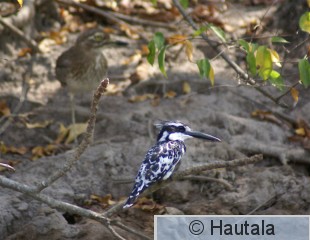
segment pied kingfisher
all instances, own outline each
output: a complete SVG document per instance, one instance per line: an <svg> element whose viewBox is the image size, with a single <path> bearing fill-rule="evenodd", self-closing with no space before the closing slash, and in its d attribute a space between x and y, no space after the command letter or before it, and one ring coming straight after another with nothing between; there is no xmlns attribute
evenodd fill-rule
<svg viewBox="0 0 310 240"><path fill-rule="evenodd" d="M131 207L140 194L151 185L161 180L165 180L169 178L182 157L186 151L186 147L184 143L185 139L194 137L211 141L221 141L221 140L213 136L199 132L192 131L190 127L178 121L164 121L154 125L159 128L161 128L160 132L157 138L157 143L147 153L144 160L141 165L138 173L135 179L135 183L132 191L123 208Z"/></svg>

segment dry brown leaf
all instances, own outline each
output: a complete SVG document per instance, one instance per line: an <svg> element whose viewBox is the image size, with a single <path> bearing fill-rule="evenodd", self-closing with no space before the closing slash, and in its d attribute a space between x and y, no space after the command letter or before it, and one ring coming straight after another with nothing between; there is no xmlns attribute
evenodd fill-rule
<svg viewBox="0 0 310 240"><path fill-rule="evenodd" d="M134 96L128 99L128 101L132 103L141 102L145 101L149 99L155 99L157 95L153 94L142 94L144 95L140 95Z"/></svg>
<svg viewBox="0 0 310 240"><path fill-rule="evenodd" d="M53 122L50 120L46 120L42 122L28 123L26 123L26 127L29 129L40 128L45 128L51 124Z"/></svg>
<svg viewBox="0 0 310 240"><path fill-rule="evenodd" d="M176 35L173 35L167 38L167 40L168 44L172 44L170 45L177 44L185 44L185 40L186 42L188 38L188 36L179 34L174 34Z"/></svg>
<svg viewBox="0 0 310 240"><path fill-rule="evenodd" d="M142 56L141 51L136 51L135 54L134 54L128 58L123 61L122 64L127 65L134 63L137 63L141 60Z"/></svg>
<svg viewBox="0 0 310 240"><path fill-rule="evenodd" d="M147 45L146 44L142 44L141 47L141 52L142 56L145 56L149 54L149 49Z"/></svg>
<svg viewBox="0 0 310 240"><path fill-rule="evenodd" d="M183 85L183 93L185 94L189 94L191 92L191 88L189 83L188 82L184 82Z"/></svg>
<svg viewBox="0 0 310 240"><path fill-rule="evenodd" d="M69 129L67 128L62 124L60 124L58 134L57 140L56 138L55 143L58 144L59 144L65 141L65 139L68 135L69 133Z"/></svg>
<svg viewBox="0 0 310 240"><path fill-rule="evenodd" d="M115 29L114 29L110 27L104 27L103 32L109 34L114 34L115 33Z"/></svg>
<svg viewBox="0 0 310 240"><path fill-rule="evenodd" d="M165 93L164 97L167 98L171 99L176 97L177 95L178 94L174 91L169 91Z"/></svg>
<svg viewBox="0 0 310 240"><path fill-rule="evenodd" d="M2 142L0 142L0 153L4 154L11 153L15 154L24 155L28 150L27 148L23 146L21 147L8 146L6 145Z"/></svg>
<svg viewBox="0 0 310 240"><path fill-rule="evenodd" d="M58 149L58 146L54 144L49 144L45 146L37 146L33 148L31 152L32 152L32 160L36 160L40 158L45 156L49 156L55 154Z"/></svg>
<svg viewBox="0 0 310 240"><path fill-rule="evenodd" d="M192 62L193 62L193 46L191 42L187 40L183 43L185 44L185 48L186 54L188 58L189 61Z"/></svg>
<svg viewBox="0 0 310 240"><path fill-rule="evenodd" d="M73 124L69 125L69 134L65 141L65 144L68 144L72 142L81 134L86 132L87 124L88 123L75 123L77 124Z"/></svg>
<svg viewBox="0 0 310 240"><path fill-rule="evenodd" d="M140 38L139 34L128 25L126 24L121 24L120 27L120 29L126 33L126 35L132 39L138 39Z"/></svg>
<svg viewBox="0 0 310 240"><path fill-rule="evenodd" d="M301 127L302 128L299 128L295 129L295 133L300 136L305 136L306 134L306 133L305 129Z"/></svg>
<svg viewBox="0 0 310 240"><path fill-rule="evenodd" d="M140 199L139 197L134 207L145 211L152 212L160 211L161 210L165 207L159 204L158 204L151 199L149 199L145 197L141 197Z"/></svg>
<svg viewBox="0 0 310 240"><path fill-rule="evenodd" d="M0 115L6 116L6 117L11 115L11 112L8 106L7 105L6 101L4 100L0 100Z"/></svg>
<svg viewBox="0 0 310 240"><path fill-rule="evenodd" d="M22 48L18 53L18 57L23 57L27 55L28 53L31 54L32 53L32 49L30 48Z"/></svg>
<svg viewBox="0 0 310 240"><path fill-rule="evenodd" d="M275 116L272 112L268 111L260 110L256 110L251 113L251 116L257 118L261 120L268 121L276 124L281 125L283 124L281 120Z"/></svg>
<svg viewBox="0 0 310 240"><path fill-rule="evenodd" d="M296 105L298 103L299 97L299 91L295 88L291 88L290 92L293 99Z"/></svg>
<svg viewBox="0 0 310 240"><path fill-rule="evenodd" d="M38 159L44 156L45 156L44 151L44 147L42 146L37 146L33 148L31 152L32 152L32 158L30 159L34 160Z"/></svg>

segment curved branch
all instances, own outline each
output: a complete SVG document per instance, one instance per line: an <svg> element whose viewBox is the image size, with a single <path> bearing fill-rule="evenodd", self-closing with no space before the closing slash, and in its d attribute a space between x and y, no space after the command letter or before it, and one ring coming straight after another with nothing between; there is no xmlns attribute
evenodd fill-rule
<svg viewBox="0 0 310 240"><path fill-rule="evenodd" d="M86 132L82 141L78 147L77 147L72 155L70 155L63 167L57 171L51 176L47 179L37 184L38 185L31 190L34 192L39 192L50 185L58 179L66 174L76 163L87 148L90 144L92 140L94 128L95 126L97 109L99 102L100 99L102 95L109 83L109 79L107 78L103 80L102 80L94 94L91 107L91 113L90 118L89 118L87 127Z"/></svg>

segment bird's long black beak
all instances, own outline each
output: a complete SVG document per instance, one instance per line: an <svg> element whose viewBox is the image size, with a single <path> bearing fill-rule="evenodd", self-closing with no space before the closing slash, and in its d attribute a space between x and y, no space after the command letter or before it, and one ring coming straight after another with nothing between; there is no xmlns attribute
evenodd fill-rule
<svg viewBox="0 0 310 240"><path fill-rule="evenodd" d="M222 141L218 138L211 135L195 131L186 131L185 134L186 134L193 137L206 140L211 141L221 142Z"/></svg>
<svg viewBox="0 0 310 240"><path fill-rule="evenodd" d="M124 47L128 45L128 43L126 42L120 41L116 40L118 41L111 41L110 44L115 46Z"/></svg>

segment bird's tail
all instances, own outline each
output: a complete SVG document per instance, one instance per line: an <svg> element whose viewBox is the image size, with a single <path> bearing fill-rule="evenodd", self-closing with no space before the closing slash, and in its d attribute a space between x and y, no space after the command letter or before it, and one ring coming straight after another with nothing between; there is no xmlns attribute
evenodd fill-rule
<svg viewBox="0 0 310 240"><path fill-rule="evenodd" d="M128 208L132 206L138 197L148 186L149 185L144 185L143 183L139 182L135 184L131 193L123 207L124 208Z"/></svg>
<svg viewBox="0 0 310 240"><path fill-rule="evenodd" d="M128 208L132 206L138 197L138 195L135 196L131 195L130 195L123 207L124 208Z"/></svg>

